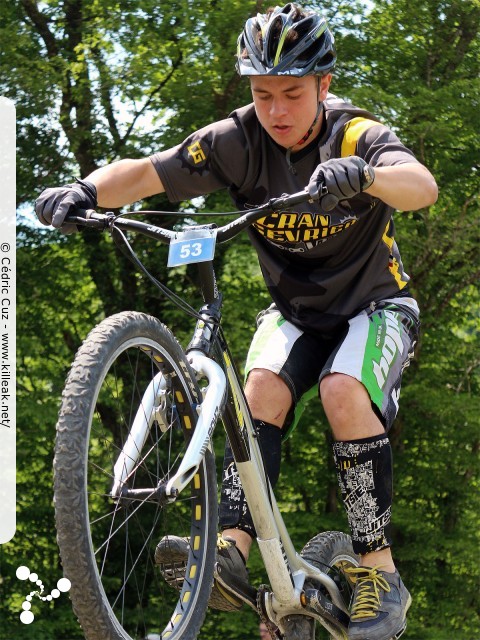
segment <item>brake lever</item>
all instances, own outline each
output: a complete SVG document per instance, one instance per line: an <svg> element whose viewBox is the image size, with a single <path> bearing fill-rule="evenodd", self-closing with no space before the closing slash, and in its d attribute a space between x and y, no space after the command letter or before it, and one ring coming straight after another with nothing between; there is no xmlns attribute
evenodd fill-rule
<svg viewBox="0 0 480 640"><path fill-rule="evenodd" d="M105 214L101 214L92 209L85 210L79 209L76 215L69 215L64 219L64 224L75 224L84 227L91 227L97 229L104 230L110 227L113 220L114 220L115 216L113 212L108 212Z"/></svg>

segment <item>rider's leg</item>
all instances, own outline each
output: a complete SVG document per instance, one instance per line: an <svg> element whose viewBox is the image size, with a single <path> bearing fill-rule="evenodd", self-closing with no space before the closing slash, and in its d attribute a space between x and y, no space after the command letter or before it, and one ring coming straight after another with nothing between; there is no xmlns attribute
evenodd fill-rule
<svg viewBox="0 0 480 640"><path fill-rule="evenodd" d="M382 565L382 569L388 572L395 572L395 567L391 552L388 532L390 520L392 489L391 448L382 423L372 409L370 396L362 383L350 376L338 373L325 376L321 381L320 390L322 402L336 441L334 449L343 495L345 499L356 550L361 554L361 565L370 567ZM365 510L363 514L358 513L358 506L350 505L347 497L351 492L345 490L345 483L362 482L366 483L361 489L370 499L364 502ZM360 538L369 538L365 525L375 523L379 527L374 539L365 544L360 543ZM378 507L372 510L373 503ZM356 534L359 539L355 545ZM368 550L370 544L373 550Z"/></svg>
<svg viewBox="0 0 480 640"><path fill-rule="evenodd" d="M418 330L417 308L413 299L406 297L371 305L349 321L347 330L328 359L320 375L320 395L335 438L333 450L338 479L351 530L353 550L361 556L361 568L346 568L355 586L352 599L348 632L348 640L390 640L404 632L411 597L394 565L390 550L391 543L390 528L392 497L392 453L387 433L397 415L402 373L412 357Z"/></svg>
<svg viewBox="0 0 480 640"><path fill-rule="evenodd" d="M258 419L274 425L281 429L292 404L292 399L290 390L280 376L266 369L254 369L249 374L245 389L245 393L251 413L255 419Z"/></svg>
<svg viewBox="0 0 480 640"><path fill-rule="evenodd" d="M371 305L349 320L346 332L328 359L320 376L320 395L336 441L333 447L339 483L350 523L354 550L362 556L362 563L368 566L383 564L386 569L393 572L394 566L390 551L390 523L393 488L392 475L392 455L390 443L386 434L392 425L398 410L402 375L411 360L418 333L417 305L413 299L405 297Z"/></svg>
<svg viewBox="0 0 480 640"><path fill-rule="evenodd" d="M245 389L245 395L259 432L259 439L270 481L274 486L278 478L280 465L281 430L292 403L291 393L286 384L277 374L265 369L254 369L250 372ZM242 525L242 513L235 526L225 526L225 514L231 509L232 485L231 474L236 472L231 454L227 444L224 466L224 481L220 509L224 537L229 537L235 540L237 547L247 561L253 539L253 526L247 522ZM243 510L243 496L238 502L239 509ZM252 534L248 533L245 529L250 530Z"/></svg>
<svg viewBox="0 0 480 640"><path fill-rule="evenodd" d="M272 304L268 309L260 313L257 320L258 326L250 347L245 368L247 377L245 392L250 409L256 422L268 475L272 485L279 473L282 427L288 423L290 410L304 394L317 383L320 371L338 342L339 336L326 337L308 334L284 319L276 307ZM240 551L247 557L255 534L252 521L244 500L243 492L239 491L238 474L229 450L225 462L220 507L220 525L224 536L234 537Z"/></svg>

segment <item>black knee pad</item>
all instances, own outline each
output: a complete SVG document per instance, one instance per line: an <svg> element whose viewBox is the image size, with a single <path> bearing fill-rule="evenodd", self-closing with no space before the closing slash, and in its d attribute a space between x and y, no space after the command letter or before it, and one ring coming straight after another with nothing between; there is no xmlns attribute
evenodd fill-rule
<svg viewBox="0 0 480 640"><path fill-rule="evenodd" d="M219 521L221 529L232 528L240 528L255 537L255 531L245 498L229 442L227 438L223 465L222 486L219 513ZM277 483L280 471L281 459L281 446L282 432L280 428L260 420L254 420L255 426L266 471L272 487Z"/></svg>

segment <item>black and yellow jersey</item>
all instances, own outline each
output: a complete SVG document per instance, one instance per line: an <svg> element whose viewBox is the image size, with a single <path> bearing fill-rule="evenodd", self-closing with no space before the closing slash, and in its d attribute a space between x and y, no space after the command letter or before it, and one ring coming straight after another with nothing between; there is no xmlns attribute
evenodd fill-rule
<svg viewBox="0 0 480 640"><path fill-rule="evenodd" d="M273 212L248 229L250 239L257 252L262 273L272 298L284 317L303 329L327 333L337 329L362 309L374 302L405 294L408 281L394 237L393 208L365 193L339 203L334 210L325 213L317 203L305 203L294 210ZM304 189L317 165L331 158L358 155L374 167L416 162L413 153L403 145L395 134L369 113L330 94L324 105L324 122L320 136L290 158L291 168L286 161L286 149L273 141L259 123L252 104L235 111L227 118L197 131L176 147L155 154L151 158L171 201L179 201L227 188L236 206L242 209L261 204L274 197Z"/></svg>

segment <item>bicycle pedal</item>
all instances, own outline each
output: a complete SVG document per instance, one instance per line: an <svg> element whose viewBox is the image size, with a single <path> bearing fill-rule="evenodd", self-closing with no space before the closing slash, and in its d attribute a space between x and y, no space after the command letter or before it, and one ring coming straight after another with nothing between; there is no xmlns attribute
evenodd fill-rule
<svg viewBox="0 0 480 640"><path fill-rule="evenodd" d="M307 608L320 615L336 627L341 629L343 633L347 631L350 619L348 615L327 598L320 590L314 589L305 589L305 596L307 600Z"/></svg>
<svg viewBox="0 0 480 640"><path fill-rule="evenodd" d="M215 579L221 586L225 590L257 611L257 590L248 583L231 573L217 562L214 568L214 575Z"/></svg>

